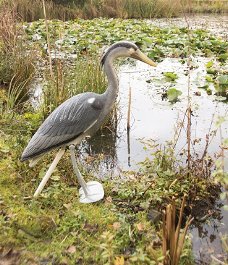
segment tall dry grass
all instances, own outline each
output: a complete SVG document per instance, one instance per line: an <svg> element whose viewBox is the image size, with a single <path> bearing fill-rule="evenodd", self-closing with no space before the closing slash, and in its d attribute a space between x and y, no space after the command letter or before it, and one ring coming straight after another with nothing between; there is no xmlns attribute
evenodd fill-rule
<svg viewBox="0 0 228 265"><path fill-rule="evenodd" d="M3 87L6 92L7 96L5 104L5 109L9 110L13 109L18 106L28 98L29 86L35 73L34 60L35 55L33 52L29 52L26 48L25 41L23 37L24 33L21 28L17 27L17 23L18 19L17 14L14 9L10 9L5 7L6 6L1 6L0 11L1 20L0 21L0 86Z"/></svg>
<svg viewBox="0 0 228 265"><path fill-rule="evenodd" d="M163 222L162 226L163 230L163 240L162 244L164 260L163 261L163 265L178 265L180 260L180 258L184 245L186 235L189 227L194 218L191 218L191 216L189 216L185 224L183 231L181 231L181 228L184 211L185 203L187 198L186 194L183 198L180 209L178 220L177 221L176 219L176 208L175 203L174 201L166 206L166 210L163 213ZM176 226L176 220L177 224Z"/></svg>
<svg viewBox="0 0 228 265"><path fill-rule="evenodd" d="M6 6L11 9L14 9L15 11L18 15L23 21L27 21L29 22L41 19L44 19L44 14L43 9L42 0L9 0L3 0L2 5ZM56 4L52 1L51 0L49 1L45 1L46 10L48 19L59 19L64 21L76 18L79 14L80 13L79 9L75 6L66 6L58 4Z"/></svg>
<svg viewBox="0 0 228 265"><path fill-rule="evenodd" d="M182 11L189 12L206 12L221 13L228 12L228 0L207 0L203 1L195 0L121 0L78 0L74 1L68 0L46 0L45 3L48 20L49 19L71 20L77 18L91 19L96 17L119 18L137 18L141 19L146 18L174 17L179 15ZM4 5L14 9L23 21L33 21L44 18L42 4L42 0L2 0L1 5Z"/></svg>
<svg viewBox="0 0 228 265"><path fill-rule="evenodd" d="M185 6L187 10L186 11L190 13L227 13L228 11L228 0L185 0Z"/></svg>
<svg viewBox="0 0 228 265"><path fill-rule="evenodd" d="M169 0L102 0L104 1L96 0L90 0L92 1L87 1L82 9L82 14L83 18L87 18L87 19L91 18L100 17L108 17L131 18L137 18L142 19L142 18L165 17L169 17L176 16L181 12L181 7L180 0L173 1Z"/></svg>
<svg viewBox="0 0 228 265"><path fill-rule="evenodd" d="M135 0L124 0L124 8L127 12L128 14L128 18L152 18L157 17L155 18L164 17L171 17L179 15L179 14L181 10L181 4L179 0L174 1L168 0L156 0L158 1L143 0L139 1Z"/></svg>
<svg viewBox="0 0 228 265"><path fill-rule="evenodd" d="M171 1L173 0L96 0L74 1L61 1L47 0L45 2L47 17L49 19L53 19L70 20L78 17L80 18L91 19L96 17L121 18L140 18L167 17L177 16L181 10L180 0ZM42 5L42 0L32 0L34 1L26 0L3 0L1 4L14 9L23 21L32 21L45 18L44 17Z"/></svg>

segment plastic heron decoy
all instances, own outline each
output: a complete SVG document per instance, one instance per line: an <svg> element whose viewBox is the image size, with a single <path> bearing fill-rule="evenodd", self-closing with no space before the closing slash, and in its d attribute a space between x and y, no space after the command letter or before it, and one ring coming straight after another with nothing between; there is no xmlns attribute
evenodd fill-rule
<svg viewBox="0 0 228 265"><path fill-rule="evenodd" d="M125 41L120 41L110 46L102 56L101 63L108 80L108 88L103 94L99 94L88 92L76 95L67 100L55 109L46 119L33 136L24 151L21 158L22 161L31 160L30 166L34 166L43 155L53 149L59 148L56 156L41 182L34 195L35 198L40 194L65 151L66 147L69 147L73 168L81 187L79 191L80 197L80 202L85 203L95 202L101 200L104 196L103 185L96 181L85 182L78 168L75 156L75 145L79 144L86 136L91 136L98 130L105 120L107 115L110 113L113 108L118 92L118 79L113 64L114 59L121 57L130 57L139 60L152 66L156 66L156 64L144 54L139 49L135 44Z"/></svg>

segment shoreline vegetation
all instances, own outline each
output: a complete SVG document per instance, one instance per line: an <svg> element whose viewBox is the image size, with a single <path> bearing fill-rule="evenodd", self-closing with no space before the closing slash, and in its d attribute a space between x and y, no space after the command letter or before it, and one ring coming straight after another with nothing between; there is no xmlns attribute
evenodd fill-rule
<svg viewBox="0 0 228 265"><path fill-rule="evenodd" d="M47 17L49 19L59 19L64 21L78 18L89 19L102 17L105 18L118 18L129 19L133 18L140 19L146 19L167 17L175 17L183 15L185 13L228 13L228 0L177 0L173 1L169 0L47 0L45 2ZM44 19L44 14L42 4L42 0L19 0L15 1L11 0L2 0L0 4L15 10L21 20L29 22L41 19Z"/></svg>
<svg viewBox="0 0 228 265"><path fill-rule="evenodd" d="M135 42L153 59L158 62L167 57L177 58L184 64L190 64L190 56L200 56L214 58L205 65L207 73L204 89L209 97L218 94L227 101L227 74L225 66L228 56L227 50L228 44L224 39L217 37L203 29L193 30L175 27L162 29L155 27L143 20L129 19L100 19L85 20L77 17L92 18L99 16L119 16L123 18L154 16L146 4L156 2L146 0L102 1L72 1L71 5L66 1L45 2L48 22L48 31L43 14L42 0L30 1L26 0L10 1L1 2L0 43L0 229L0 264L15 265L72 265L76 264L117 265L195 265L190 236L187 232L188 226L196 226L216 216L215 202L219 197L223 185L225 199L228 176L224 169L224 152L228 144L227 139L221 139L221 153L209 156L208 147L215 133L220 130L225 117L220 117L215 131L208 132L204 153L202 157L191 155L191 144L196 141L191 134L191 111L190 96L184 120L176 128L174 142L166 142L163 147L149 140L145 145L152 155L140 163L140 170L136 172L122 172L123 176L102 179L106 193L103 202L90 205L83 205L78 203L78 185L73 174L68 153L60 163L44 191L38 199L34 200L31 196L52 160L53 152L49 153L35 168L29 168L27 164L19 162L21 154L28 141L48 114L59 104L74 94L90 91L101 93L106 89L107 82L100 68L98 51L103 47L121 39L130 39ZM166 1L156 1L157 17L169 17L179 15L178 2ZM175 147L181 132L187 130L186 141L190 148L182 153L188 163L184 164L176 157ZM31 87L34 81L42 79L42 101L34 108L28 99L34 91ZM95 166L105 157L101 151L94 156L85 157L81 165L91 164ZM114 113L107 126L115 143L117 122ZM94 179L95 172L80 165L82 174L86 176L86 180ZM166 95L174 105L178 99L178 90L173 89ZM170 83L175 84L178 74L167 72L163 75ZM227 239L224 235L224 251L228 251ZM213 9L213 12L223 12L223 9ZM225 257L218 256L222 262L226 262ZM219 4L223 1L213 1ZM30 24L25 21L35 21ZM125 3L125 8L120 5Z"/></svg>

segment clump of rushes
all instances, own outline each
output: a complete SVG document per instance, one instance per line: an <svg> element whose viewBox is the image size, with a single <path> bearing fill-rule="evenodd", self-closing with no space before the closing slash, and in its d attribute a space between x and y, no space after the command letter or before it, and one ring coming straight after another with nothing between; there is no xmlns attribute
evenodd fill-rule
<svg viewBox="0 0 228 265"><path fill-rule="evenodd" d="M34 76L35 72L34 59L35 55L30 51L26 49L25 41L25 37L24 33L22 29L17 27L17 16L14 10L11 10L1 5L0 12L1 19L0 26L0 69L0 86L4 88L6 92L7 96L6 102L4 102L4 109L7 111L18 108L21 103L28 99L29 86Z"/></svg>
<svg viewBox="0 0 228 265"><path fill-rule="evenodd" d="M163 264L166 265L178 265L180 260L181 253L183 249L186 235L187 234L187 230L189 226L193 220L193 218L189 217L182 232L181 233L181 228L182 220L184 212L184 208L187 196L185 194L182 201L178 219L177 226L176 225L176 210L175 203L174 201L166 206L166 210L163 213L163 243L162 243L164 259Z"/></svg>
<svg viewBox="0 0 228 265"><path fill-rule="evenodd" d="M42 0L32 0L34 1L26 0L16 0L18 1L10 0L3 0L1 4L14 9L15 9L19 16L23 21L27 21L29 22L38 20L44 18L42 3ZM56 3L54 3L58 1L45 1L46 11L47 9L48 18L51 19L69 20L77 18L79 15L79 9L75 5L65 4L66 5Z"/></svg>

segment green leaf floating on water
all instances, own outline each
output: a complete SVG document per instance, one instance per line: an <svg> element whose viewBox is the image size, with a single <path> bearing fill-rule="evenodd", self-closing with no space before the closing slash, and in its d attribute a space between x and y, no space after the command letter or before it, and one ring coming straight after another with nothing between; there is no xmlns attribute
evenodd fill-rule
<svg viewBox="0 0 228 265"><path fill-rule="evenodd" d="M228 75L222 75L220 76L219 76L217 80L218 80L219 85L226 85L228 89Z"/></svg>
<svg viewBox="0 0 228 265"><path fill-rule="evenodd" d="M213 68L208 68L207 70L207 74L209 74L216 75L218 72L218 70Z"/></svg>
<svg viewBox="0 0 228 265"><path fill-rule="evenodd" d="M211 68L213 65L213 61L209 61L206 65L206 68Z"/></svg>
<svg viewBox="0 0 228 265"><path fill-rule="evenodd" d="M174 81L178 78L178 77L176 73L172 72L165 72L163 75L167 78L169 79L167 80Z"/></svg>
<svg viewBox="0 0 228 265"><path fill-rule="evenodd" d="M167 96L169 101L173 103L177 101L179 96L183 93L179 90L175 88L169 88L167 91Z"/></svg>
<svg viewBox="0 0 228 265"><path fill-rule="evenodd" d="M218 92L224 93L228 92L228 75L221 75L219 76L218 76L217 80L216 85L215 87Z"/></svg>
<svg viewBox="0 0 228 265"><path fill-rule="evenodd" d="M206 81L209 82L213 83L214 81L212 77L213 76L208 75L206 76L205 77Z"/></svg>

